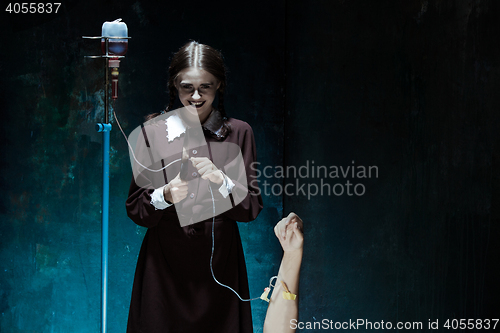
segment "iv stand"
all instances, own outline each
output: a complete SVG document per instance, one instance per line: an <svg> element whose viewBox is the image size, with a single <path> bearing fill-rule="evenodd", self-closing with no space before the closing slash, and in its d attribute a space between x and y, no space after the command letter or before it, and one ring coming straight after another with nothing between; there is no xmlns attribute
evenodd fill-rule
<svg viewBox="0 0 500 333"><path fill-rule="evenodd" d="M97 56L84 56L87 58L105 58L105 112L104 123L100 123L96 124L96 130L103 133L103 181L102 204L102 231L101 254L101 269L102 273L101 282L101 333L107 333L107 299L108 271L108 250L109 228L109 162L110 140L110 132L112 127L109 121L109 63L108 58L124 58L124 56L109 55L109 39L129 39L132 37L106 37L102 36L94 37L89 37L83 36L84 39L105 39L105 55Z"/></svg>

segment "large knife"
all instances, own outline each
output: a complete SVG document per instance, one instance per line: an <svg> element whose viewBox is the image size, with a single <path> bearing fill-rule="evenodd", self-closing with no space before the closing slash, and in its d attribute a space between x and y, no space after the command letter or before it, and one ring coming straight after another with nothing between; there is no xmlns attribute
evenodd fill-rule
<svg viewBox="0 0 500 333"><path fill-rule="evenodd" d="M188 171L189 161L189 156L187 148L188 147L189 135L189 129L186 129L185 136L183 144L181 161L180 174L180 179L182 180L186 180L187 175Z"/></svg>

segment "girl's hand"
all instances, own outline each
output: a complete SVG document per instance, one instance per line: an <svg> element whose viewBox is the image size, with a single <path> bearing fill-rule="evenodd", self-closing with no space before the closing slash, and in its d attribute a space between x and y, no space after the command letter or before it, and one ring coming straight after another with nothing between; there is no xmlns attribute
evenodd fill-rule
<svg viewBox="0 0 500 333"><path fill-rule="evenodd" d="M216 184L221 185L223 182L224 178L221 171L217 169L217 168L208 157L191 157L190 160L192 161L193 165L198 171L202 179L207 179Z"/></svg>
<svg viewBox="0 0 500 333"><path fill-rule="evenodd" d="M187 182L180 179L180 172L176 177L169 182L164 188L163 192L165 201L171 202L175 204L186 198L188 191L188 186Z"/></svg>
<svg viewBox="0 0 500 333"><path fill-rule="evenodd" d="M291 212L288 216L277 223L274 229L275 235L279 240L284 252L291 252L297 250L301 250L303 247L303 222L295 213Z"/></svg>

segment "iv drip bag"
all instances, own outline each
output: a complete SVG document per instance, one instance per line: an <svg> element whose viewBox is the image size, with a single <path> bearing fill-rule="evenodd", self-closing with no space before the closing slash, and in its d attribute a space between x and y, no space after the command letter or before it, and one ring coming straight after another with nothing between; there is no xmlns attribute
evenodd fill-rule
<svg viewBox="0 0 500 333"><path fill-rule="evenodd" d="M128 37L128 29L126 24L119 19L111 22L104 22L102 26L102 32L101 36L106 37ZM109 55L123 56L127 53L128 47L128 39L108 39L108 47ZM104 55L106 52L105 39L101 39L101 49Z"/></svg>

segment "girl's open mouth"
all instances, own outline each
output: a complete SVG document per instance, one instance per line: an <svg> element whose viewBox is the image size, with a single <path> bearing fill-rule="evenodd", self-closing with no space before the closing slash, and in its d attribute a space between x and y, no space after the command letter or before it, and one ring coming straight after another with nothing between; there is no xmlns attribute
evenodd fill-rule
<svg viewBox="0 0 500 333"><path fill-rule="evenodd" d="M197 108L199 108L203 106L205 102L206 101L198 102L189 101L189 103Z"/></svg>

